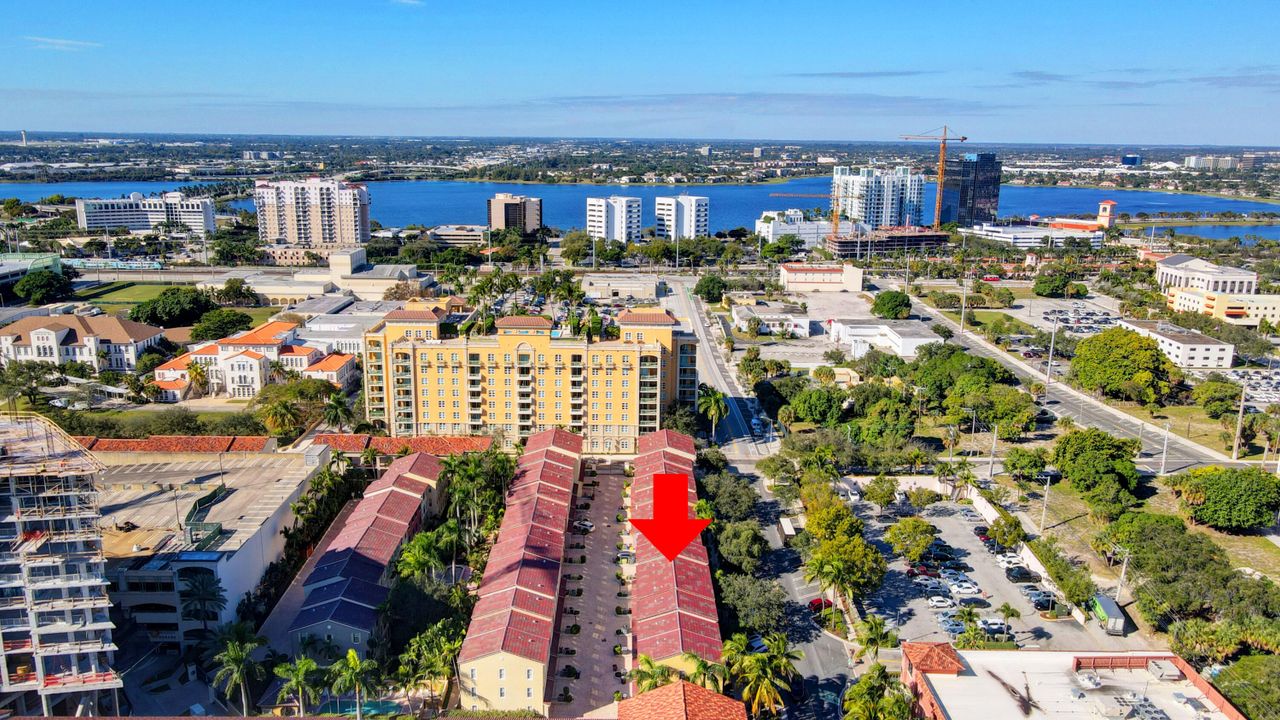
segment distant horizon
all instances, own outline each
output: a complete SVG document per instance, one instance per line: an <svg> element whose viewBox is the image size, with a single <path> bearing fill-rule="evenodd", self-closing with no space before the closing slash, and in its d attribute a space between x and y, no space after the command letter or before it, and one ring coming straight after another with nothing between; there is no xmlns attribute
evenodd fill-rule
<svg viewBox="0 0 1280 720"><path fill-rule="evenodd" d="M55 130L22 128L18 129L0 129L0 142L11 142L20 138L20 133L26 131L29 143L34 135L80 135L105 139L112 137L135 138L176 137L207 138L219 137L238 138L306 138L384 140L529 141L560 141L615 142L629 141L695 143L717 143L749 145L763 143L774 144L877 145L918 146L926 150L935 146L917 141L860 139L854 140L778 138L763 138L628 136L514 135L460 135L448 134L414 135L338 133L296 133L165 131L161 132L108 130ZM957 153L972 147L1090 147L1144 149L1148 148L1171 149L1204 149L1211 148L1280 151L1280 145L1193 143L1133 143L1111 142L1003 141L966 142L950 145Z"/></svg>

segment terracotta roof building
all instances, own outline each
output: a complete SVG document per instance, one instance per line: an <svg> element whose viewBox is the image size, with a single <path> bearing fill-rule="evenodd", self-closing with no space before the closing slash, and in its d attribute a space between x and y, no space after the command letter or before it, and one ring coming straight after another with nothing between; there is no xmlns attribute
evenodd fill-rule
<svg viewBox="0 0 1280 720"><path fill-rule="evenodd" d="M695 539L673 561L669 561L645 538L637 533L635 537L636 559L631 595L633 651L683 671L690 670L682 655L688 651L710 661L720 660L722 645L707 552L700 538ZM630 517L653 518L654 480L658 474L676 474L687 478L687 494L690 516L697 497L693 477L695 450L692 438L674 431L665 430L639 437L638 443L641 453L634 461L635 474L630 497Z"/></svg>
<svg viewBox="0 0 1280 720"><path fill-rule="evenodd" d="M438 458L420 452L395 459L380 477L365 489L363 497L350 512L340 530L315 551L319 559L303 582L305 596L301 608L288 629L293 651L300 652L307 635L332 640L344 653L351 648L364 655L379 618L378 608L389 592L387 575L392 561L402 544L419 531L425 518L437 516L442 510L445 488L441 478L442 465Z"/></svg>
<svg viewBox="0 0 1280 720"><path fill-rule="evenodd" d="M469 627L458 657L462 708L476 710L531 710L546 714L548 706L545 696L559 614L561 568L574 489L580 473L582 438L559 430L548 430L529 437L529 445L537 449L525 453L518 462L516 475L508 491L504 517L488 559Z"/></svg>
<svg viewBox="0 0 1280 720"><path fill-rule="evenodd" d="M328 446L335 451L355 456L361 454L366 448L373 447L380 455L397 455L403 451L427 453L439 457L471 452L483 452L493 445L493 437L481 435L473 436L430 436L394 438L361 434L317 434L314 439L314 443Z"/></svg>
<svg viewBox="0 0 1280 720"><path fill-rule="evenodd" d="M163 336L163 329L112 316L85 317L77 315L54 315L23 318L0 329L0 362L39 361L61 365L72 360L87 363L97 371L108 370L130 372L135 371L137 361L143 352L159 343Z"/></svg>
<svg viewBox="0 0 1280 720"><path fill-rule="evenodd" d="M747 720L746 708L743 703L687 681L681 680L640 694L620 702L618 710L618 720Z"/></svg>

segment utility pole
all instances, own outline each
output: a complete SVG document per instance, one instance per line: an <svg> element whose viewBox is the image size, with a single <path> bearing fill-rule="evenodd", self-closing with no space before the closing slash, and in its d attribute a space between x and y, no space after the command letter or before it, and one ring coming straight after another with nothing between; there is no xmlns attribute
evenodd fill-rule
<svg viewBox="0 0 1280 720"><path fill-rule="evenodd" d="M1113 546L1113 550L1123 554L1122 567L1114 598L1118 604L1120 602L1124 587L1130 557L1130 553L1128 549L1118 546Z"/></svg>
<svg viewBox="0 0 1280 720"><path fill-rule="evenodd" d="M1232 460L1238 460L1239 456L1240 442L1244 413L1245 401L1247 386L1242 383L1235 434L1232 453Z"/></svg>
<svg viewBox="0 0 1280 720"><path fill-rule="evenodd" d="M1166 472L1167 451L1170 431L1170 422L1165 422L1165 435L1164 437L1159 475L1164 476Z"/></svg>
<svg viewBox="0 0 1280 720"><path fill-rule="evenodd" d="M998 429L998 425L994 425L993 429L991 447L991 451L989 461L988 476L987 480L989 482L993 481L994 471L994 467L997 445Z"/></svg>
<svg viewBox="0 0 1280 720"><path fill-rule="evenodd" d="M967 270L961 275L962 297L960 319L960 326L959 335L963 337L965 329L965 318L967 298L968 283L967 282Z"/></svg>
<svg viewBox="0 0 1280 720"><path fill-rule="evenodd" d="M1045 483L1042 501L1042 514L1039 527L1038 534L1039 535L1043 536L1047 517L1047 509L1049 496L1051 477L1046 473Z"/></svg>
<svg viewBox="0 0 1280 720"><path fill-rule="evenodd" d="M1051 333L1051 339L1046 370L1046 392L1053 379L1053 373L1054 351L1056 340L1056 335L1058 328L1058 316L1055 315L1053 327Z"/></svg>

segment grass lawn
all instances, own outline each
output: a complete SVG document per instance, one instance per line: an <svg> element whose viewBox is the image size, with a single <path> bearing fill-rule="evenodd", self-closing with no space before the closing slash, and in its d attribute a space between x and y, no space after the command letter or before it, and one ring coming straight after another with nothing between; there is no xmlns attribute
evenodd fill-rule
<svg viewBox="0 0 1280 720"><path fill-rule="evenodd" d="M971 311L974 318L979 328L987 323L1000 318L1004 319L1011 330L1016 334L1031 334L1035 332L1034 327L1006 312L1000 310L976 309ZM959 323L960 316L958 311L944 310L940 311L953 321ZM966 328L973 327L966 323Z"/></svg>
<svg viewBox="0 0 1280 720"><path fill-rule="evenodd" d="M283 308L276 306L270 307L244 308L234 308L240 311L244 312L253 318L255 326L260 324L268 320L273 315L280 312Z"/></svg>
<svg viewBox="0 0 1280 720"><path fill-rule="evenodd" d="M1228 427L1224 427L1219 420L1213 420L1206 415L1203 409L1197 406L1173 406L1161 408L1153 418L1146 410L1131 403L1123 403L1108 399L1108 404L1136 418L1161 426L1168 422L1172 433L1213 450L1230 454L1230 448L1225 446L1219 435L1225 431L1234 434L1236 416L1233 414L1228 417ZM1262 446L1252 445L1241 448L1241 459L1262 459Z"/></svg>
<svg viewBox="0 0 1280 720"><path fill-rule="evenodd" d="M128 304L132 305L156 298L164 290L175 286L164 284L148 284L120 282L87 289L83 294L91 296L91 302L100 305Z"/></svg>
<svg viewBox="0 0 1280 720"><path fill-rule="evenodd" d="M161 411L134 409L135 410L110 410L92 411L94 415L109 417L122 422L128 422L157 416ZM227 412L220 412L203 411L194 413L200 421L214 421L226 417ZM241 412L248 408L237 408L232 412Z"/></svg>

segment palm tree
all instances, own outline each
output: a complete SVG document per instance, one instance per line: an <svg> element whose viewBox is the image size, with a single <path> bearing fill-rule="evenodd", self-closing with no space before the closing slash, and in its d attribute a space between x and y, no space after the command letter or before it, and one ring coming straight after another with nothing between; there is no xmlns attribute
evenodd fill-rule
<svg viewBox="0 0 1280 720"><path fill-rule="evenodd" d="M741 671L737 674L738 682L742 689L742 699L749 707L754 716L766 711L771 713L782 705L781 690L791 690L785 678L779 675L769 656L765 654L750 654L741 662Z"/></svg>
<svg viewBox="0 0 1280 720"><path fill-rule="evenodd" d="M878 654L881 649L888 647L893 647L897 644L898 636L896 632L888 628L884 618L878 615L870 614L865 621L859 622L855 627L855 637L859 646L854 658L859 660L869 654L873 662L878 662Z"/></svg>
<svg viewBox="0 0 1280 720"><path fill-rule="evenodd" d="M396 563L397 573L403 578L414 578L424 576L433 571L443 569L444 563L435 544L435 538L432 532L419 532L403 548Z"/></svg>
<svg viewBox="0 0 1280 720"><path fill-rule="evenodd" d="M704 386L699 395L697 402L697 408L712 424L711 439L715 439L718 422L728 414L728 407L725 396L722 392L708 386Z"/></svg>
<svg viewBox="0 0 1280 720"><path fill-rule="evenodd" d="M642 693L666 685L678 678L677 670L669 666L654 662L650 656L642 654L637 657L636 665L628 674L628 679L636 683L638 692Z"/></svg>
<svg viewBox="0 0 1280 720"><path fill-rule="evenodd" d="M363 695L366 689L372 684L374 674L377 670L377 663L371 659L361 659L355 650L349 648L345 657L336 662L328 668L332 691L339 695L354 691L356 706L356 720L363 720Z"/></svg>
<svg viewBox="0 0 1280 720"><path fill-rule="evenodd" d="M379 452L374 447L370 446L363 449L360 454L360 459L362 465L376 474L380 456Z"/></svg>
<svg viewBox="0 0 1280 720"><path fill-rule="evenodd" d="M728 670L724 664L709 661L692 652L687 652L682 655L682 659L692 667L687 676L689 681L708 689L723 693L728 676Z"/></svg>
<svg viewBox="0 0 1280 720"><path fill-rule="evenodd" d="M1012 619L1021 617L1020 611L1007 602L1006 602L996 609L996 612L1002 617L1006 624Z"/></svg>
<svg viewBox="0 0 1280 720"><path fill-rule="evenodd" d="M889 675L882 664L876 663L846 692L844 703L845 715L843 720L909 720L914 717L911 696L898 680Z"/></svg>
<svg viewBox="0 0 1280 720"><path fill-rule="evenodd" d="M783 678L788 680L798 675L794 663L804 659L804 651L790 648L786 636L781 633L773 633L763 639L766 649L764 655L768 658L778 675Z"/></svg>
<svg viewBox="0 0 1280 720"><path fill-rule="evenodd" d="M745 660L750 654L748 637L743 633L736 633L722 643L722 661L732 677L740 674Z"/></svg>
<svg viewBox="0 0 1280 720"><path fill-rule="evenodd" d="M211 614L216 617L227 606L227 597L216 575L208 572L198 572L186 578L181 595L181 600L184 618L199 619L202 625L202 633L208 636L208 621Z"/></svg>
<svg viewBox="0 0 1280 720"><path fill-rule="evenodd" d="M341 434L345 427L354 418L354 413L341 393L335 392L329 396L322 409L322 417L327 424L335 426Z"/></svg>
<svg viewBox="0 0 1280 720"><path fill-rule="evenodd" d="M261 420L273 434L282 435L298 426L301 419L301 413L299 409L294 403L284 400L276 400L264 406L259 412Z"/></svg>
<svg viewBox="0 0 1280 720"><path fill-rule="evenodd" d="M273 670L274 674L283 680L282 684L277 696L277 702L284 702L291 697L296 700L298 716L302 717L306 715L306 702L318 702L318 691L314 682L314 677L319 668L316 661L309 657L304 656L291 663L286 663L275 666Z"/></svg>
<svg viewBox="0 0 1280 720"><path fill-rule="evenodd" d="M233 687L239 687L241 697L242 715L248 717L248 699L247 686L250 681L263 677L263 667L252 658L253 652L263 644L259 637L248 641L230 641L214 659L220 667L214 677L214 684L222 686L223 691L229 694Z"/></svg>
<svg viewBox="0 0 1280 720"><path fill-rule="evenodd" d="M973 607L963 606L955 611L954 619L962 624L967 628L973 628L976 624L978 620L978 613Z"/></svg>
<svg viewBox="0 0 1280 720"><path fill-rule="evenodd" d="M338 645L330 638L323 638L317 635L308 633L300 638L300 649L307 656L314 659L332 662L338 655Z"/></svg>
<svg viewBox="0 0 1280 720"><path fill-rule="evenodd" d="M187 374L189 381L194 389L201 395L208 391L208 376L205 367L199 363L195 362L191 362L187 368Z"/></svg>

